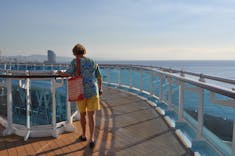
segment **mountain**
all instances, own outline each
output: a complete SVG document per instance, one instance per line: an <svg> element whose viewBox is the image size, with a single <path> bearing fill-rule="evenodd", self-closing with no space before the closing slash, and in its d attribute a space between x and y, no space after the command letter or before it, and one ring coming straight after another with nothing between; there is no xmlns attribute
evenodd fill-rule
<svg viewBox="0 0 235 156"><path fill-rule="evenodd" d="M1 58L0 58L2 62L10 62L27 63L43 63L43 62L48 60L48 59L47 55L43 55L35 54L37 55L22 56L24 55L10 56L1 56ZM72 57L68 57L58 56L56 58L56 62L59 63L69 63L71 61Z"/></svg>

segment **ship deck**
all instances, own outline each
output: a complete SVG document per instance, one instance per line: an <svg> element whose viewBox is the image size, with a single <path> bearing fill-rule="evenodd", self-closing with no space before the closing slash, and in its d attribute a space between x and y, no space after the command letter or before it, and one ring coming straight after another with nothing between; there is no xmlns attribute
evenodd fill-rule
<svg viewBox="0 0 235 156"><path fill-rule="evenodd" d="M101 111L97 111L96 122L96 145L94 149L90 149L87 142L78 142L77 139L81 133L81 129L79 121L74 121L77 131L69 133L64 133L58 136L58 138L49 137L43 138L31 138L27 141L24 141L24 138L15 135L0 137L0 156L7 156L46 155L85 155L101 156L106 155L114 156L125 155L147 155L170 156L192 155L190 151L182 144L175 134L174 129L169 128L160 114L144 100L134 95L116 89L105 87L104 90L104 94L101 99Z"/></svg>

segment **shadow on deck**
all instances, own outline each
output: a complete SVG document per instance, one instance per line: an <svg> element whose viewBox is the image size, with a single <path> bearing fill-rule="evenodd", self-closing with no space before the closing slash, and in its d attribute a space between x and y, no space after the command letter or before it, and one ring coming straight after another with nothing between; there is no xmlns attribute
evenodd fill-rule
<svg viewBox="0 0 235 156"><path fill-rule="evenodd" d="M104 93L105 93L102 97L102 110L97 112L96 137L96 145L94 149L90 149L87 142L77 142L77 139L81 132L79 121L73 122L77 129L74 133L65 133L56 138L49 137L47 138L31 138L25 143L22 137L15 136L10 136L0 137L0 156L16 155L20 156L29 155L55 155L59 156L68 155L82 155L105 156L103 155L117 156L121 155L126 156L152 155L161 156L175 156L192 155L190 151L183 146L177 138L173 129L170 129L159 114L145 101L133 95L111 88L105 88Z"/></svg>

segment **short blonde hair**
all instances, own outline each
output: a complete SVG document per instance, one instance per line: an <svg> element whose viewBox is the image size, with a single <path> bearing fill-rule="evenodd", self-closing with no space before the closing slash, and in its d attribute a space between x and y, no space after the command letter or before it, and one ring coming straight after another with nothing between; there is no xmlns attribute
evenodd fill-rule
<svg viewBox="0 0 235 156"><path fill-rule="evenodd" d="M86 54L86 50L84 46L80 44L77 44L73 47L73 51L72 49L74 55L76 56L77 55L82 55Z"/></svg>

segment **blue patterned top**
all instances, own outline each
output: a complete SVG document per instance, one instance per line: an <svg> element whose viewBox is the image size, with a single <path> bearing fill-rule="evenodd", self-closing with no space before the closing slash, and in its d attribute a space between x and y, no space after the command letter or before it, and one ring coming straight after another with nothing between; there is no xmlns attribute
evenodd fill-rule
<svg viewBox="0 0 235 156"><path fill-rule="evenodd" d="M97 79L102 77L101 76L101 75L98 64L92 59L85 57L84 58L80 58L80 66L81 74L83 78L84 94L84 98L90 98L90 97L98 95L98 88ZM66 70L66 74L67 73L73 76L75 75L76 63L76 59L73 59L70 64L69 69Z"/></svg>

